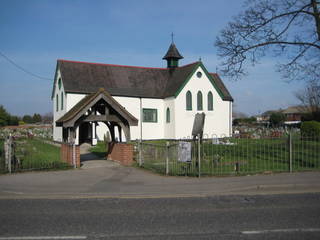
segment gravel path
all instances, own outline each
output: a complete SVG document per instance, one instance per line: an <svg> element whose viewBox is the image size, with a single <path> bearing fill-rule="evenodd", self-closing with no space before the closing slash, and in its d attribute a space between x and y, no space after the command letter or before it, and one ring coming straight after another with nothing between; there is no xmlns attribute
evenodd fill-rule
<svg viewBox="0 0 320 240"><path fill-rule="evenodd" d="M100 157L90 152L89 150L91 147L91 145L87 143L84 143L80 145L80 151L81 157L80 156L81 165L81 169L94 168L109 167L113 167L120 166L119 163L109 160Z"/></svg>

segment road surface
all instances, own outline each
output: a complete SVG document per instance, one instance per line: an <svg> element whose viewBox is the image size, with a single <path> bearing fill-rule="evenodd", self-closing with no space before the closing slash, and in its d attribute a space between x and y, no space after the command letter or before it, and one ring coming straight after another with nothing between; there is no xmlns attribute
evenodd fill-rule
<svg viewBox="0 0 320 240"><path fill-rule="evenodd" d="M167 198L141 198L131 197L113 198L103 197L99 198L61 199L0 199L0 240L7 239L117 239L300 239L320 239L320 193L305 193L303 194L269 195L241 195L201 197Z"/></svg>

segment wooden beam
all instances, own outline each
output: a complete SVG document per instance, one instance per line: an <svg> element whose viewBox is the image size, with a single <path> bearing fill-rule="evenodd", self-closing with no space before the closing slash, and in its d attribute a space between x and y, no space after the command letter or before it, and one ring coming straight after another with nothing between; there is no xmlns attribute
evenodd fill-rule
<svg viewBox="0 0 320 240"><path fill-rule="evenodd" d="M112 122L121 122L121 119L119 118L115 115L89 115L85 117L83 121L86 122L95 122L93 121L100 122L107 122L105 121Z"/></svg>
<svg viewBox="0 0 320 240"><path fill-rule="evenodd" d="M131 139L129 138L131 138L130 133L130 126L125 124L122 122L119 123L119 124L123 130L125 135L126 140L128 143Z"/></svg>

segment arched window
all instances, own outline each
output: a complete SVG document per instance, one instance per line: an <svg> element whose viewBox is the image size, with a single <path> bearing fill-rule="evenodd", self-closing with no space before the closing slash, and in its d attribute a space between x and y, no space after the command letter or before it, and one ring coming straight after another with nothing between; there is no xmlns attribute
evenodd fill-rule
<svg viewBox="0 0 320 240"><path fill-rule="evenodd" d="M167 108L166 113L166 122L169 123L170 123L170 110L171 109Z"/></svg>
<svg viewBox="0 0 320 240"><path fill-rule="evenodd" d="M60 90L62 85L61 78L59 78L58 83L59 90Z"/></svg>
<svg viewBox="0 0 320 240"><path fill-rule="evenodd" d="M186 110L192 110L192 95L190 91L189 90L186 94Z"/></svg>
<svg viewBox="0 0 320 240"><path fill-rule="evenodd" d="M202 95L201 91L198 91L197 96L197 110L199 111L203 110L203 102Z"/></svg>
<svg viewBox="0 0 320 240"><path fill-rule="evenodd" d="M56 111L59 111L59 98L58 100L59 97L57 93L56 96Z"/></svg>
<svg viewBox="0 0 320 240"><path fill-rule="evenodd" d="M211 91L210 90L207 97L208 103L208 111L212 111L213 109L213 96Z"/></svg>
<svg viewBox="0 0 320 240"><path fill-rule="evenodd" d="M63 96L63 92L61 92L61 110L63 110L64 100Z"/></svg>

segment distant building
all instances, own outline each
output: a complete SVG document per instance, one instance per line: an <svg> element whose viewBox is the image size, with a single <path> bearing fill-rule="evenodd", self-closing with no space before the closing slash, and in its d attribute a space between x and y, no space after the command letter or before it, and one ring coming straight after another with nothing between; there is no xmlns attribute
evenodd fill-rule
<svg viewBox="0 0 320 240"><path fill-rule="evenodd" d="M301 122L301 119L303 115L309 112L307 108L302 106L292 106L285 109L274 110L270 110L263 113L261 116L257 116L257 122L264 123L265 123L269 122L270 116L273 113L277 112L281 113L285 115L285 120L284 124L290 125L293 124L297 124Z"/></svg>
<svg viewBox="0 0 320 240"><path fill-rule="evenodd" d="M292 107L288 107L288 108L281 111L285 116L286 117L285 124L297 124L301 122L301 119L304 114L308 113L308 109L304 108L306 107L298 106L290 106Z"/></svg>

